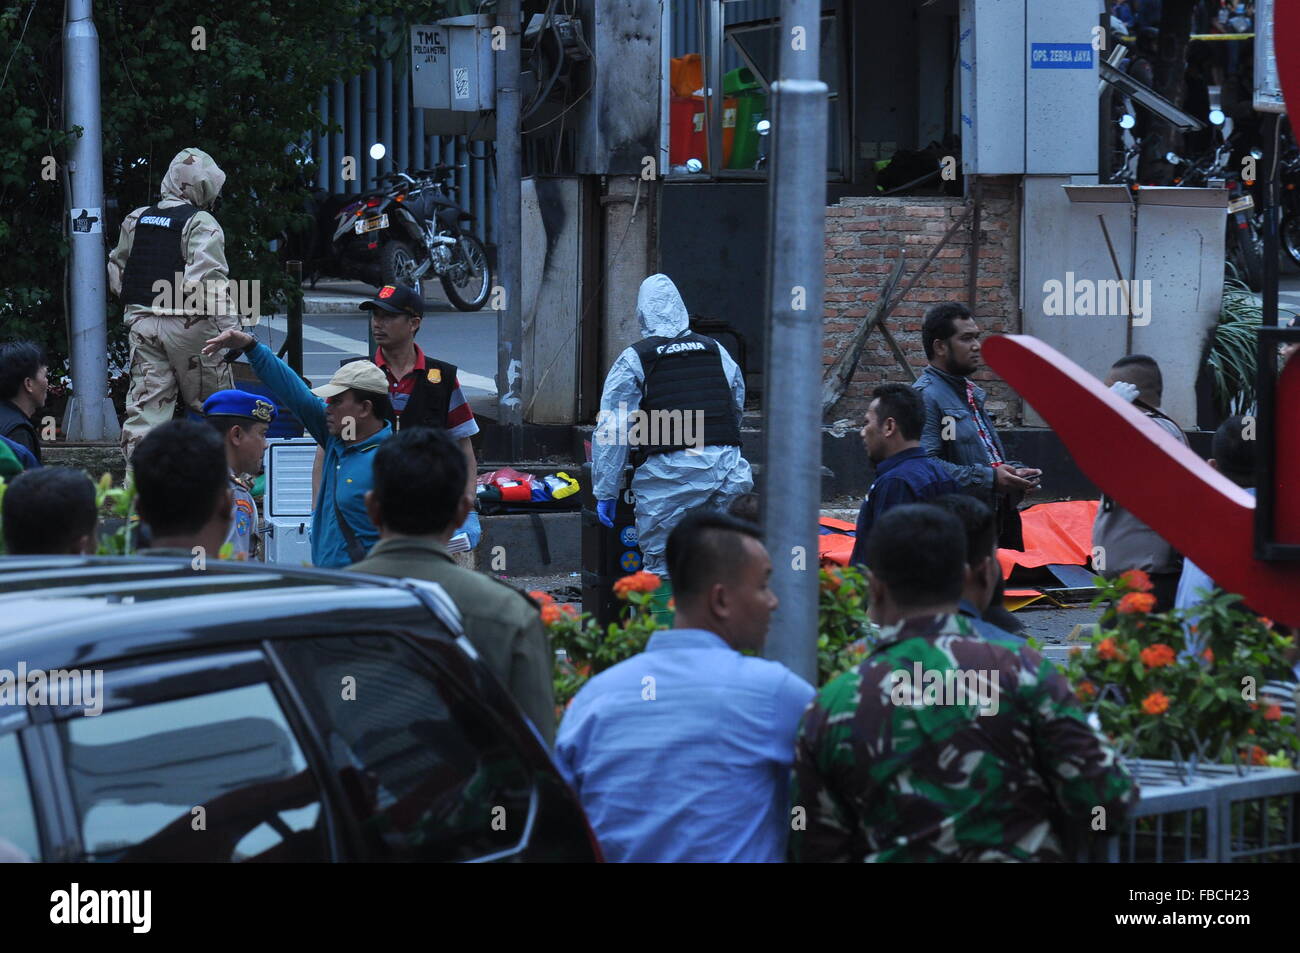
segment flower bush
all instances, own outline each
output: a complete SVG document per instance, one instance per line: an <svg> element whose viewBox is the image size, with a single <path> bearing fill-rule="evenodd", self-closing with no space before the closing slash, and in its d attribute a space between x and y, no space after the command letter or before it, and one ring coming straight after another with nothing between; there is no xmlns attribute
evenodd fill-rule
<svg viewBox="0 0 1300 953"><path fill-rule="evenodd" d="M1259 702L1259 694L1268 679L1288 676L1291 639L1275 631L1272 623L1241 608L1239 596L1217 592L1194 608L1154 614L1149 578L1140 571L1131 571L1110 582L1098 578L1099 593L1092 606L1107 604L1090 651L1074 650L1067 669L1077 697L1100 718L1102 728L1129 756L1162 759L1189 756L1199 750L1201 758L1228 764L1235 760L1291 766L1296 739L1291 716L1282 717L1280 707Z"/></svg>
<svg viewBox="0 0 1300 953"><path fill-rule="evenodd" d="M865 577L856 566L825 567L820 570L818 658L819 685L860 663L875 643L880 631L868 617L868 592Z"/></svg>

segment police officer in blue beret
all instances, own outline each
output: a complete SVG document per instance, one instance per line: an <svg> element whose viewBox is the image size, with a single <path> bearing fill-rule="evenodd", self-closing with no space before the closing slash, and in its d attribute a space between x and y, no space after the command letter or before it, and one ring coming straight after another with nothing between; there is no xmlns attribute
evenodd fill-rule
<svg viewBox="0 0 1300 953"><path fill-rule="evenodd" d="M274 404L264 396L235 389L214 392L203 404L204 417L223 435L232 497L232 521L227 541L234 546L229 558L240 560L261 559L262 555L260 536L257 531L258 511L248 484L243 481L244 474L255 474L260 471L269 427L277 414Z"/></svg>

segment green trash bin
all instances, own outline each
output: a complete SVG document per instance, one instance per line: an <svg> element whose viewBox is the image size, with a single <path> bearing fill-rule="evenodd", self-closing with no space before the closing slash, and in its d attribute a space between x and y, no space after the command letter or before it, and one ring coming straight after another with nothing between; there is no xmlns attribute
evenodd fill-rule
<svg viewBox="0 0 1300 953"><path fill-rule="evenodd" d="M751 70L746 67L740 67L724 74L724 96L736 98L736 111L734 137L727 168L736 169L753 169L759 156L761 137L757 131L757 124L766 116L767 98Z"/></svg>

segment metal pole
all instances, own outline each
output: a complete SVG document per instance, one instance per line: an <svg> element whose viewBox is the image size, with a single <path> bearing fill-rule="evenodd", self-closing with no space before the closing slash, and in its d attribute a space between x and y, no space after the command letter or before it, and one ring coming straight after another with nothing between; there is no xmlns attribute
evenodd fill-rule
<svg viewBox="0 0 1300 953"><path fill-rule="evenodd" d="M521 286L522 267L521 246L521 152L520 129L520 0L502 0L498 5L497 24L505 29L505 48L495 53L497 112L497 188L499 240L497 248L498 280L504 291L504 309L498 311L498 421L509 433L510 459L517 460L522 454L521 360L522 356Z"/></svg>
<svg viewBox="0 0 1300 953"><path fill-rule="evenodd" d="M347 156L353 160L352 178L346 182L344 190L349 193L356 193L364 191L368 185L359 182L364 173L362 158L362 152L365 147L362 142L361 115L362 80L359 74L351 78L347 85L348 92L346 133L348 146Z"/></svg>
<svg viewBox="0 0 1300 953"><path fill-rule="evenodd" d="M766 653L812 683L817 680L818 592L818 525L821 490L821 391L828 89L819 79L820 0L789 0L782 6L780 80L772 85L773 125L769 186L768 253L768 327L764 381L764 487L761 495L766 539L773 563L772 587L781 602L770 625ZM779 460L780 480L770 479Z"/></svg>
<svg viewBox="0 0 1300 953"><path fill-rule="evenodd" d="M292 299L287 310L287 355L289 366L301 377L303 373L303 306L301 295ZM302 262L295 260L286 261L286 269L291 280L295 287L301 288Z"/></svg>
<svg viewBox="0 0 1300 953"><path fill-rule="evenodd" d="M364 140L361 145L362 155L360 166L363 170L361 192L375 188L374 179L377 173L377 163L370 153L371 148L378 140L378 107L377 70L372 67L364 73Z"/></svg>
<svg viewBox="0 0 1300 953"><path fill-rule="evenodd" d="M396 155L397 148L394 138L394 116L393 69L391 60L385 60L381 65L379 85L380 97L380 126L379 141L384 145L386 152L384 158L379 161L376 173L382 173L392 171L397 168L405 168L396 165L397 160Z"/></svg>
<svg viewBox="0 0 1300 953"><path fill-rule="evenodd" d="M345 155L346 105L346 95L344 83L339 79L333 83L331 89L331 116L333 124L337 125L339 131L330 133L330 147L329 152L330 162L328 179L324 187L329 193L342 193L349 190L341 179L343 159Z"/></svg>
<svg viewBox="0 0 1300 953"><path fill-rule="evenodd" d="M395 170L408 170L419 167L411 163L410 146L410 72L409 65L399 59L397 70L396 104L395 109L397 118L394 166Z"/></svg>
<svg viewBox="0 0 1300 953"><path fill-rule="evenodd" d="M115 439L120 433L116 413L107 393L106 258L103 225L103 194L99 37L91 16L91 0L69 0L64 38L64 88L67 99L66 120L69 130L80 125L82 133L71 140L68 159L70 190L68 197L70 260L70 370L74 391L64 429L69 440L85 441Z"/></svg>

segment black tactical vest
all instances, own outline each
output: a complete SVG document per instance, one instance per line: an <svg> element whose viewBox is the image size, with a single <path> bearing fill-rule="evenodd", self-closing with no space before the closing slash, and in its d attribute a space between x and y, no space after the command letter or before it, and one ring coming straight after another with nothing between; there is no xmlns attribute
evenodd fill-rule
<svg viewBox="0 0 1300 953"><path fill-rule="evenodd" d="M729 383L723 368L719 344L713 339L692 332L675 338L649 337L632 345L642 364L643 376L641 411L662 412L650 418L647 442L637 444L634 458L684 449L688 446L683 428L665 425L672 411L681 411L682 416L697 411L703 411L703 441L696 432L690 446L742 445ZM633 422L629 420L629 430L633 432Z"/></svg>
<svg viewBox="0 0 1300 953"><path fill-rule="evenodd" d="M125 269L121 299L124 305L151 305L159 295L154 286L157 281L164 280L172 284L176 273L184 274L186 265L181 239L182 231L188 221L199 209L189 204L163 209L153 206L145 210L138 218L134 232L132 247ZM170 294L179 299L183 293L183 288L174 288Z"/></svg>
<svg viewBox="0 0 1300 953"><path fill-rule="evenodd" d="M395 407L395 430L400 430L403 425L410 427L422 426L446 429L451 400L455 390L458 369L456 365L434 359L425 355L425 371L417 371L413 389L404 408L400 410ZM348 358L340 361L340 366L359 360L367 358Z"/></svg>

